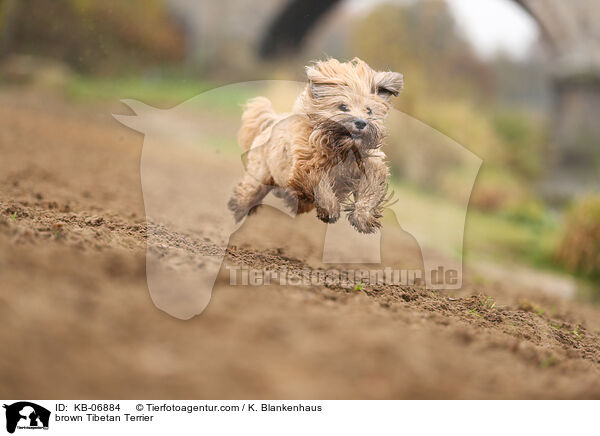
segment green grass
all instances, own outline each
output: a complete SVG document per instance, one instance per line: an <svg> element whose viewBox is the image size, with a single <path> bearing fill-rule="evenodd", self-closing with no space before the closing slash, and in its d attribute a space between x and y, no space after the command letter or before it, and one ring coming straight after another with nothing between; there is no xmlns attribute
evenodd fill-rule
<svg viewBox="0 0 600 436"><path fill-rule="evenodd" d="M556 269L552 259L552 254L559 238L559 224L551 219L540 223L532 223L515 220L500 214L486 213L470 208L467 214L465 229L465 246L467 258L474 256L478 257L482 254L495 258L508 259L512 258L541 268Z"/></svg>
<svg viewBox="0 0 600 436"><path fill-rule="evenodd" d="M492 297L481 295L480 294L478 298L479 300L479 305L483 308L489 310L493 310L496 306L496 302Z"/></svg>
<svg viewBox="0 0 600 436"><path fill-rule="evenodd" d="M69 98L80 101L89 102L100 102L117 101L123 99L133 99L162 108L169 108L184 102L201 94L202 96L195 99L193 103L208 110L239 110L241 104L252 96L251 87L247 87L247 91L239 86L225 87L213 92L206 92L218 88L220 84L186 77L166 77L148 78L132 77L106 78L86 76L76 76L67 84L66 93Z"/></svg>
<svg viewBox="0 0 600 436"><path fill-rule="evenodd" d="M467 313L475 315L477 317L482 318L482 316L476 309L472 309L468 311L467 312Z"/></svg>
<svg viewBox="0 0 600 436"><path fill-rule="evenodd" d="M473 260L507 261L527 264L538 268L559 270L552 260L552 253L559 236L559 225L557 220L550 218L534 223L512 219L504 214L484 212L470 207L466 213L463 253L463 257L466 261ZM431 192L425 191L404 183L395 181L393 187L396 197L400 199L401 209L400 224L404 227L403 222L410 223L413 227L420 228L421 232L432 246L438 248L444 255L459 257L461 246L456 244L455 240L449 239L447 229L460 228L464 211L453 201Z"/></svg>
<svg viewBox="0 0 600 436"><path fill-rule="evenodd" d="M148 103L175 104L186 100L198 94L214 87L207 83L185 79L180 80L168 79L142 79L136 77L107 78L84 76L76 76L67 86L67 95L77 100L97 101L116 100L127 98L142 100Z"/></svg>
<svg viewBox="0 0 600 436"><path fill-rule="evenodd" d="M365 286L364 285L363 283L359 283L354 286L354 291L360 292L358 291L363 291Z"/></svg>

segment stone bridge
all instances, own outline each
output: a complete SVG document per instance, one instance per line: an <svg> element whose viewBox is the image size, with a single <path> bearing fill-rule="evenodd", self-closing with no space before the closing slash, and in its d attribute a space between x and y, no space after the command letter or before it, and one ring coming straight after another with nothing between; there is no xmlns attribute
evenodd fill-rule
<svg viewBox="0 0 600 436"><path fill-rule="evenodd" d="M505 0L516 2L535 19L552 56L554 101L552 112L553 133L550 172L546 188L556 194L567 196L592 186L599 188L600 180L600 124L597 120L600 113L600 0ZM200 42L191 48L209 60L230 41L229 54L232 45L249 44L251 49L239 50L240 62L253 62L243 56L271 59L291 54L299 50L316 23L328 13L334 13L334 7L346 0L263 0L256 2L237 0L220 1L169 0L175 10L184 11L183 18L189 22L195 18L198 22L190 26L197 34L194 40ZM190 8L195 8L198 14L189 14Z"/></svg>

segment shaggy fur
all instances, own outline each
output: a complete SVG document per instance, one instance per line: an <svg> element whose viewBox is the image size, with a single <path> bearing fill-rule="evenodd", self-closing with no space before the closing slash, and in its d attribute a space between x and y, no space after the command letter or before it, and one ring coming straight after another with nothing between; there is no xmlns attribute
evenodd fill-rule
<svg viewBox="0 0 600 436"><path fill-rule="evenodd" d="M247 171L242 180L236 187L228 205L237 222L251 212L272 189L297 213L307 212L315 208L318 218L327 223L338 221L342 207L351 223L360 233L374 233L380 226L380 220L386 199L387 180L389 173L384 154L380 149L385 133L383 121L390 109L390 99L401 91L403 84L402 74L392 72L376 72L360 59L356 58L349 62L342 63L334 59L318 62L306 67L308 85L296 100L291 114L276 114L268 98L260 97L249 100L242 118L242 126L238 136L240 145L247 153Z"/></svg>

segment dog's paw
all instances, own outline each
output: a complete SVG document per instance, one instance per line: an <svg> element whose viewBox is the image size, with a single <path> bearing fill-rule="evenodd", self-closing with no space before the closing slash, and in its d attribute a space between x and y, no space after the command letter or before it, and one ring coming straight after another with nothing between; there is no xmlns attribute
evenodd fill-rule
<svg viewBox="0 0 600 436"><path fill-rule="evenodd" d="M336 222L339 218L340 214L339 208L336 210L331 211L321 207L317 206L316 208L317 216L320 220L326 223L332 224Z"/></svg>
<svg viewBox="0 0 600 436"><path fill-rule="evenodd" d="M371 210L360 208L349 208L348 219L351 224L358 232L368 234L374 233L381 228L381 224L380 220L381 216L376 210Z"/></svg>

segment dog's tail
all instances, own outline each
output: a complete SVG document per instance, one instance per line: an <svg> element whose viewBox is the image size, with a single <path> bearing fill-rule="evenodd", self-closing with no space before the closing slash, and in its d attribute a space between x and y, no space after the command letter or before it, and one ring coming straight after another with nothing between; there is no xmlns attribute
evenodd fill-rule
<svg viewBox="0 0 600 436"><path fill-rule="evenodd" d="M251 99L246 103L242 118L242 124L238 136L238 141L241 147L244 151L248 151L251 147L254 140L258 135L273 124L276 119L276 115L269 99L265 97L260 96Z"/></svg>

